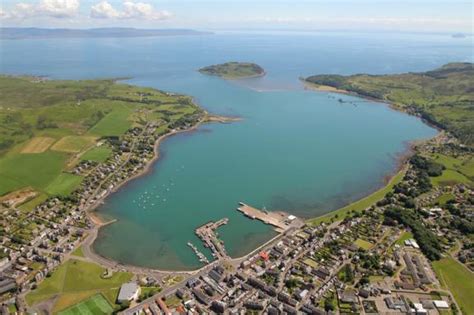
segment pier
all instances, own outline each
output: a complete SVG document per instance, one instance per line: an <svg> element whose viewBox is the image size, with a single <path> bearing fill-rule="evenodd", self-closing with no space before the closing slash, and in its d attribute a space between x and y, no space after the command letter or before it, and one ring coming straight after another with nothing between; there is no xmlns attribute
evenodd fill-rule
<svg viewBox="0 0 474 315"><path fill-rule="evenodd" d="M228 218L225 218L215 222L209 222L200 227L197 228L195 232L198 237L204 242L204 246L209 248L212 252L213 257L217 259L225 258L230 258L226 251L224 246L223 241L218 238L216 232L215 232L217 228L228 223Z"/></svg>
<svg viewBox="0 0 474 315"><path fill-rule="evenodd" d="M295 216L282 211L272 211L260 210L250 206L240 201L238 209L237 210L241 212L246 216L250 218L255 220L259 220L266 224L272 225L276 231L281 233L291 228L296 227L300 227L304 225L304 221L303 221Z"/></svg>
<svg viewBox="0 0 474 315"><path fill-rule="evenodd" d="M200 262L207 264L209 264L209 261L205 255L197 249L197 247L190 242L188 242L187 245L190 246L195 253L198 257Z"/></svg>

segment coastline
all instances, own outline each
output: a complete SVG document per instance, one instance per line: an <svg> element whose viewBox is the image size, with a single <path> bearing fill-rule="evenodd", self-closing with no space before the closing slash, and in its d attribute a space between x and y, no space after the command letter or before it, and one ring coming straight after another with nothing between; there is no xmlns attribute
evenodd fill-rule
<svg viewBox="0 0 474 315"><path fill-rule="evenodd" d="M318 85L307 81L303 78L299 79L303 84L305 89L319 92L332 93L355 96L369 101L381 103L387 105L390 109L413 116L420 118L421 121L432 128L437 130L438 134L429 139L419 140L415 140L405 143L405 149L396 156L395 155L396 165L394 171L384 176L384 185L362 197L344 206L326 213L306 220L307 224L316 225L325 222L330 222L331 219L343 219L338 216L341 214L345 214L351 210L361 211L360 207L369 201L373 204L382 199L374 200L372 199L378 199L379 195L387 190L391 190L393 186L403 178L403 176L408 168L408 160L413 155L415 146L424 142L432 140L443 135L444 130L432 124L419 116L404 109L384 99L378 99L359 94L355 92L339 89L330 86L322 85Z"/></svg>
<svg viewBox="0 0 474 315"><path fill-rule="evenodd" d="M181 270L163 270L146 267L134 266L122 263L101 255L94 251L93 244L98 235L100 228L106 225L116 222L116 219L105 223L97 214L97 208L103 203L105 199L131 181L147 174L156 161L160 158L159 145L167 138L180 133L194 131L203 124L216 122L221 123L229 123L242 120L240 117L229 117L216 115L212 115L205 111L204 118L188 129L171 131L159 137L154 144L154 155L138 173L126 179L111 190L103 197L87 208L86 212L94 224L91 235L92 239L84 243L87 254L93 261L106 266L118 268L125 268L129 270L146 270L157 273L180 273L187 274L198 272L207 266L204 266L197 269ZM387 189L389 190L402 179L408 167L407 161L412 155L415 144L428 140L417 140L405 143L406 148L394 157L396 165L393 171L382 177L383 185L366 192L362 198L353 201L342 207L318 216L306 219L306 223L311 225L318 224L322 222L328 222L337 215L344 214L353 209L358 205L365 205L368 201L372 204L383 198ZM308 82L303 81L306 88L317 91L328 92L350 95L381 103L388 105L391 109L411 114L383 100L373 99L354 93L329 87L327 88L320 88ZM241 257L232 258L232 261L239 260L249 255L276 238L278 235L264 244L257 247ZM383 197L375 201L373 196L377 197L383 192ZM357 212L363 209L356 209Z"/></svg>
<svg viewBox="0 0 474 315"><path fill-rule="evenodd" d="M163 273L167 274L174 273L179 273L188 274L198 272L202 269L207 267L207 265L196 269L176 271L178 270L165 270L136 266L127 265L104 256L98 253L94 250L93 245L98 235L101 228L107 225L117 222L117 219L106 221L99 215L97 208L110 196L130 182L149 173L154 164L158 161L161 155L159 149L161 143L169 137L182 133L196 131L203 123L230 123L242 120L240 117L229 117L217 115L211 115L206 110L203 119L198 122L190 128L182 130L174 130L162 135L155 141L153 158L148 161L142 170L132 176L121 182L107 193L107 194L84 209L85 213L94 226L89 230L89 234L82 246L87 257L95 262L107 267L118 268L125 268L129 270L137 269L142 271L147 270L156 273Z"/></svg>

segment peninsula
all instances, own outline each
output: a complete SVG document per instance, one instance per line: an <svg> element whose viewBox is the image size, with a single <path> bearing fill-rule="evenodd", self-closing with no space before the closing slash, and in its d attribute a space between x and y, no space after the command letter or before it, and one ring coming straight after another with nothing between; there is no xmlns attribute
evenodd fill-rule
<svg viewBox="0 0 474 315"><path fill-rule="evenodd" d="M263 76L265 75L265 70L260 66L254 63L240 62L228 62L226 63L213 65L201 68L199 71L200 72L207 75L217 76L229 80L242 79Z"/></svg>

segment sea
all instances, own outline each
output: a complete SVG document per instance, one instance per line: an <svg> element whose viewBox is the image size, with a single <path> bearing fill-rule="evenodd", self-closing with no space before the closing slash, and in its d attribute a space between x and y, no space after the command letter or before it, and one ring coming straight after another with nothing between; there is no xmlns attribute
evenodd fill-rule
<svg viewBox="0 0 474 315"><path fill-rule="evenodd" d="M399 157L405 153L411 141L433 137L438 132L417 118L394 110L385 104L353 96L307 90L299 79L314 74L353 74L358 73L387 74L430 70L449 62L472 61L472 38L454 38L448 34L334 32L275 32L263 31L241 32L215 32L211 35L122 38L29 39L0 41L0 72L4 74L45 76L54 79L128 78L127 83L190 95L201 106L211 113L242 118L236 122L224 124L214 123L205 124L193 131L168 137L160 146L160 158L153 164L148 173L127 183L109 197L97 210L101 216L118 221L101 229L93 247L98 254L126 264L169 270L189 270L203 266L187 243L192 242L211 259L210 253L194 234L195 228L212 220L228 218L230 222L217 231L231 257L240 257L276 235L271 227L245 217L236 210L240 201L267 211L282 210L303 218L311 218L331 211L369 194L384 185L385 180L397 170ZM256 62L266 70L266 76L244 80L228 81L200 74L197 70L201 67L229 61Z"/></svg>

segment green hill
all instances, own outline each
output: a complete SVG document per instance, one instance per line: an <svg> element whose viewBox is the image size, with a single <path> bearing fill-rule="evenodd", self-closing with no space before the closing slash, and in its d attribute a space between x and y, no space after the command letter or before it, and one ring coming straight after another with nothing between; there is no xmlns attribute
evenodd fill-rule
<svg viewBox="0 0 474 315"><path fill-rule="evenodd" d="M64 173L73 167L87 151L98 150L97 145L102 137L121 136L131 128L143 126L147 122L155 121L158 127L157 133L165 133L177 124L204 112L187 96L172 94L157 90L116 83L115 80L87 80L81 81L49 80L33 77L0 76L0 195L31 186L35 191L49 195L66 194L80 184L81 179ZM111 154L111 150L105 147L100 148L102 155L99 159L104 160Z"/></svg>
<svg viewBox="0 0 474 315"><path fill-rule="evenodd" d="M305 81L321 88L328 87L355 93L359 95L389 102L401 109L420 116L432 124L452 133L464 143L470 146L474 145L474 69L472 63L450 63L431 71L416 73L409 73L389 75L379 75L359 74L347 76L337 75L316 75L308 77Z"/></svg>

